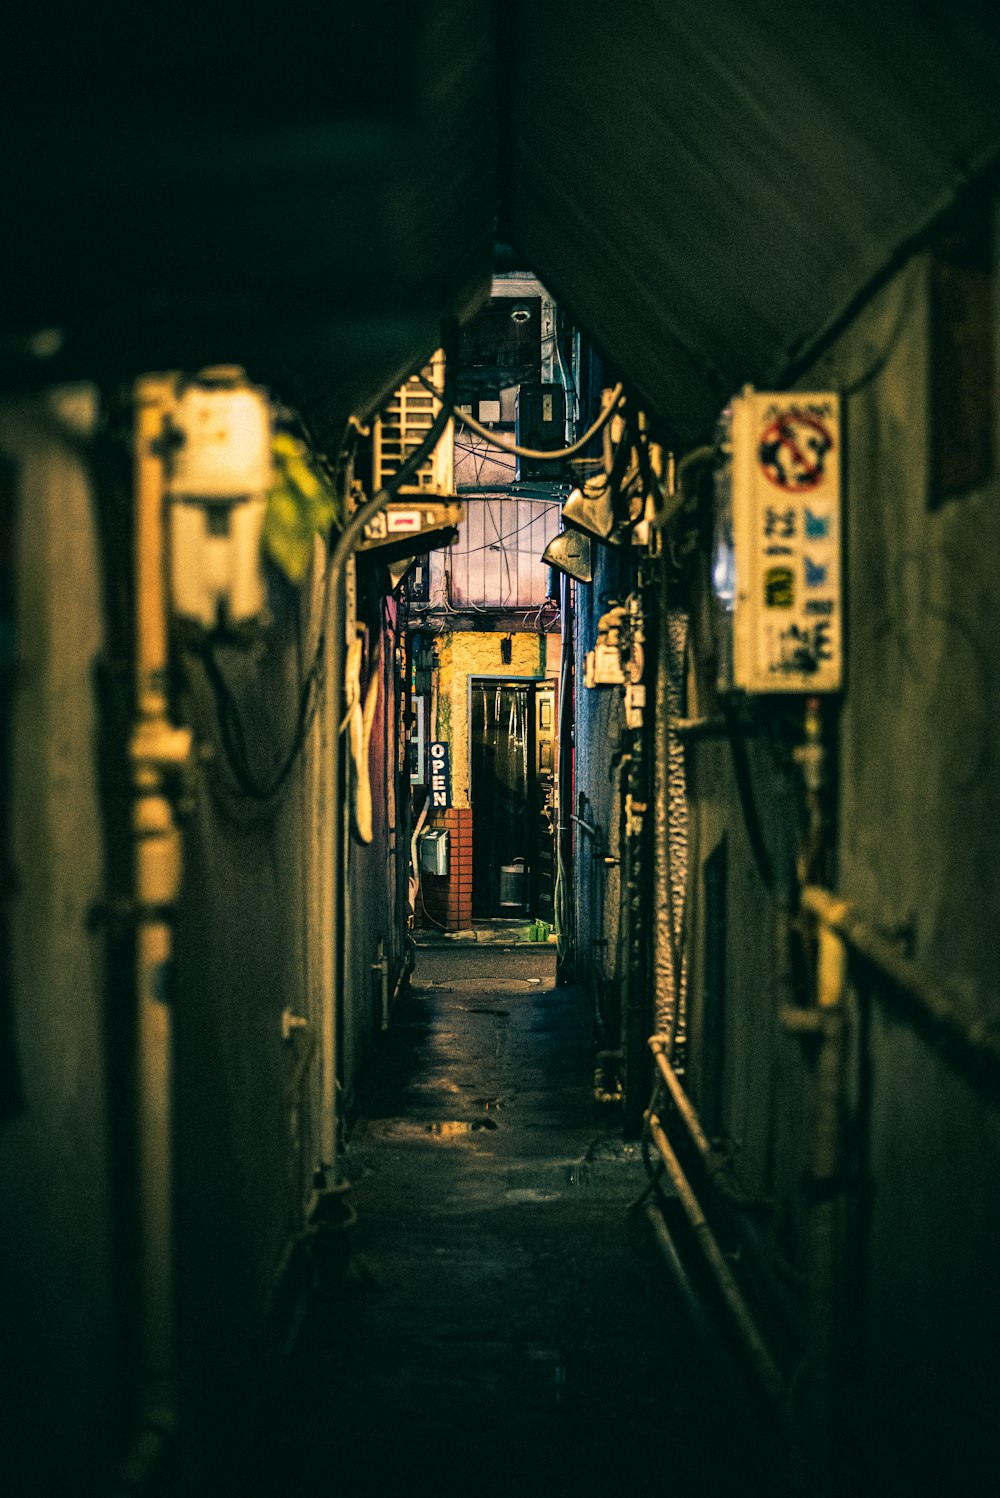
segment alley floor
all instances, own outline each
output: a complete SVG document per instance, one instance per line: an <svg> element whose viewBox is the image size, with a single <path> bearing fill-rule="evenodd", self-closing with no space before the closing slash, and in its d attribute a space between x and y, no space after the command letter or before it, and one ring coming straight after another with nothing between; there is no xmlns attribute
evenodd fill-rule
<svg viewBox="0 0 1000 1498"><path fill-rule="evenodd" d="M279 1389L261 1421L248 1490L266 1495L373 1494L600 1494L755 1495L777 1491L761 1448L767 1443L734 1378L707 1357L641 1212L629 1211L647 1185L637 1145L623 1142L614 1116L594 1103L590 1012L579 990L554 987L554 949L475 947L421 952L411 986L369 1071L361 1118L353 1128L343 1167L358 1216L350 1267L332 1292L314 1298Z"/></svg>

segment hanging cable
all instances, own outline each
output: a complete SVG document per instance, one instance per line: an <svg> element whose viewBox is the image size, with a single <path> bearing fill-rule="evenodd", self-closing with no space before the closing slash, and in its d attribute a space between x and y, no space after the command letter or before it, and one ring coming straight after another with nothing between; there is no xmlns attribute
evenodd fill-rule
<svg viewBox="0 0 1000 1498"><path fill-rule="evenodd" d="M731 752L736 785L747 837L761 883L769 894L773 893L775 885L773 865L767 848L757 807L745 737L738 721L736 707L724 696L721 700Z"/></svg>
<svg viewBox="0 0 1000 1498"><path fill-rule="evenodd" d="M228 766L239 789L250 799L263 803L273 802L283 788L301 752L322 698L326 649L325 625L320 631L311 664L302 682L295 730L290 745L277 770L268 781L259 781L250 768L245 731L233 696L207 639L199 654L215 698L220 735ZM340 532L331 532L320 619L326 620L332 585L366 527L431 454L451 421L454 358L445 361L445 387L441 392L430 386L441 406L421 442L390 477L384 487L351 514ZM334 651L337 664L343 651Z"/></svg>
<svg viewBox="0 0 1000 1498"><path fill-rule="evenodd" d="M502 438L467 413L458 411L453 405L449 414L457 421L493 445L516 456L534 461L564 461L580 453L607 424L615 413L625 392L623 385L620 381L612 390L606 407L587 431L570 446L554 451L548 451L528 448ZM440 394L422 372L416 376L425 387L440 398Z"/></svg>

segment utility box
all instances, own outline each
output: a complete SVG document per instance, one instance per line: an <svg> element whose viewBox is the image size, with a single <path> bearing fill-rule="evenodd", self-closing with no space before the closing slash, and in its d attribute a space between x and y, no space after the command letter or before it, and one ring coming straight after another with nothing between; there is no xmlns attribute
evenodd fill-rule
<svg viewBox="0 0 1000 1498"><path fill-rule="evenodd" d="M437 876L447 876L449 871L449 834L447 829L432 828L422 833L420 843L420 862L422 871Z"/></svg>
<svg viewBox="0 0 1000 1498"><path fill-rule="evenodd" d="M719 634L719 688L750 693L822 693L841 689L843 668L840 398L834 393L761 393L748 388L733 403L723 420L720 444L726 460L717 468L713 576Z"/></svg>
<svg viewBox="0 0 1000 1498"><path fill-rule="evenodd" d="M544 451L559 451L565 444L565 392L559 384L522 385L518 389L515 419L516 445ZM550 479L554 477L557 465L543 461L517 458L517 480L522 481L532 479Z"/></svg>
<svg viewBox="0 0 1000 1498"><path fill-rule="evenodd" d="M166 416L169 457L166 481L169 519L171 596L177 616L207 632L219 627L240 628L261 620L266 608L266 588L260 552L268 492L273 482L271 405L265 392L249 383L241 368L215 365L181 387Z"/></svg>

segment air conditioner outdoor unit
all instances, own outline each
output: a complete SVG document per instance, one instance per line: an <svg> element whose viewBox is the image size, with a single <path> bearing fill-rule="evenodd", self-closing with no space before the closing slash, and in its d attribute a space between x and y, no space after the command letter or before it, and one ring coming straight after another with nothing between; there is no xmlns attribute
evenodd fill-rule
<svg viewBox="0 0 1000 1498"><path fill-rule="evenodd" d="M396 474L406 459L422 442L440 409L441 404L414 375L395 394L373 424L373 492L377 492ZM454 496L454 422L449 422L438 444L408 484L401 487L400 495ZM438 350L423 371L424 376L443 394L445 379L445 360L443 351Z"/></svg>

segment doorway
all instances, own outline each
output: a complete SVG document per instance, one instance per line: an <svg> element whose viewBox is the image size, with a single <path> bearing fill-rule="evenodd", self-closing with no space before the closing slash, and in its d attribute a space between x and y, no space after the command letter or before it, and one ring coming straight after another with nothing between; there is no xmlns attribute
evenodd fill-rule
<svg viewBox="0 0 1000 1498"><path fill-rule="evenodd" d="M470 677L470 785L473 814L473 917L480 919L527 916L553 921L554 847L556 808L555 685L552 681L506 677Z"/></svg>

